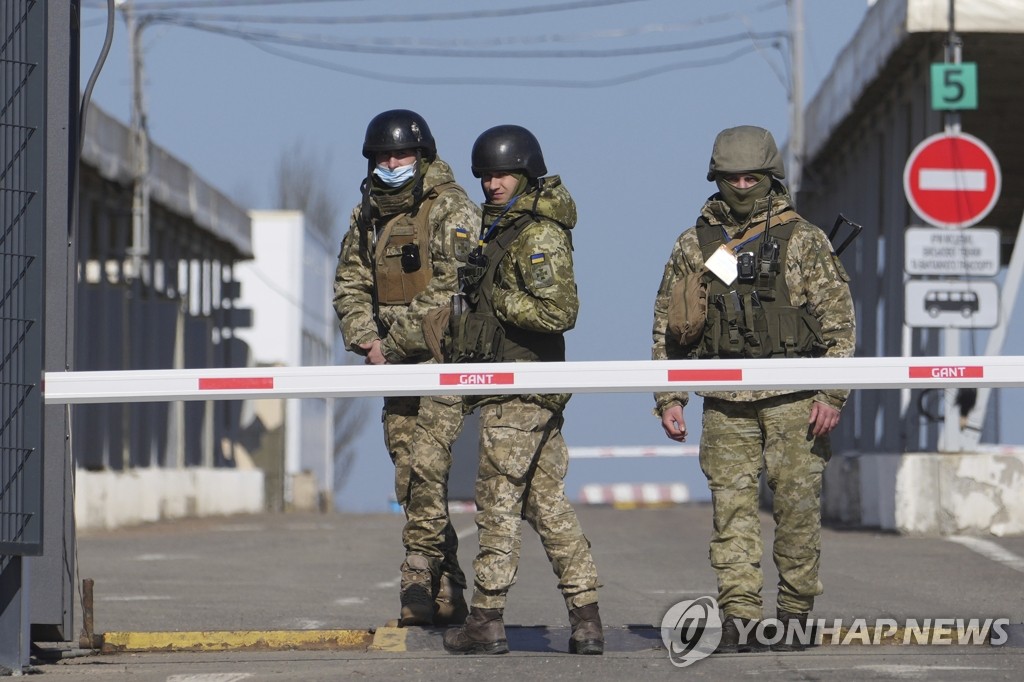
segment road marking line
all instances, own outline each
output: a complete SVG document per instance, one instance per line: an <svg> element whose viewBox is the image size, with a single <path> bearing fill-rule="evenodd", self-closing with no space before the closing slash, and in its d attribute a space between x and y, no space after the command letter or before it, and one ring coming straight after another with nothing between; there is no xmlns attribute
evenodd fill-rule
<svg viewBox="0 0 1024 682"><path fill-rule="evenodd" d="M146 595L120 595L106 596L102 595L97 597L96 596L97 601L110 602L125 602L148 601L162 601L175 599L170 596Z"/></svg>
<svg viewBox="0 0 1024 682"><path fill-rule="evenodd" d="M238 682L252 677L252 673L202 673L198 675L172 675L167 678L167 682Z"/></svg>
<svg viewBox="0 0 1024 682"><path fill-rule="evenodd" d="M1018 571L1024 572L1024 558L1008 550L993 542L976 537L964 536L950 536L946 539L968 548L984 557Z"/></svg>

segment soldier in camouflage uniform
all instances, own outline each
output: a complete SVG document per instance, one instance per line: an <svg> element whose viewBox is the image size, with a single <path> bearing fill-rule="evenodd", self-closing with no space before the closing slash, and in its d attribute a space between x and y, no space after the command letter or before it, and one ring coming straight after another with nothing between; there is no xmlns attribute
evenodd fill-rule
<svg viewBox="0 0 1024 682"><path fill-rule="evenodd" d="M824 232L795 214L786 189L778 180L784 177L782 161L770 132L759 127L743 126L722 131L715 141L707 179L716 181L719 190L703 205L697 226L684 232L675 243L656 298L652 357L656 359L708 358L851 357L855 349L855 316L847 275ZM774 498L775 539L772 553L779 573L777 617L788 628L804 622L822 588L818 575L820 551L820 495L823 470L831 454L828 433L836 427L848 390L764 391L701 392L704 399L700 462L712 492L714 523L710 557L719 584L719 603L723 613L723 639L718 651L732 652L762 649L755 642L740 641L738 623L762 619L762 543L758 510L758 479L764 466ZM707 322L687 339L669 321L684 302L687 277L696 273L707 287ZM687 434L683 411L689 395L681 391L656 394L656 412L668 437L682 442ZM714 273L705 270L706 259L722 249L733 264ZM772 648L791 650L803 648L785 640Z"/></svg>
<svg viewBox="0 0 1024 682"><path fill-rule="evenodd" d="M589 545L563 487L569 456L562 434L563 410L571 395L493 396L466 400L480 408L481 448L476 494L480 550L474 563L475 589L465 627L445 632L444 647L451 653L504 653L508 652L502 617L508 591L515 580L520 555L521 521L524 517L539 535L556 576L568 610L572 630L568 651L580 654L603 654L603 633L597 603L598 578ZM571 234L577 218L574 201L558 176L543 177L547 171L539 144L531 132L519 126L505 125L486 130L477 140L472 151L472 170L481 181L486 198L481 234L482 251L471 255L468 262L479 265L473 276L463 276L464 293L474 316L498 321L483 344L490 353L496 329L503 338L495 361L563 361L566 355L563 334L574 327L579 305L573 271ZM475 351L456 342L455 353Z"/></svg>
<svg viewBox="0 0 1024 682"><path fill-rule="evenodd" d="M473 244L472 236L480 219L479 209L455 181L450 167L436 155L436 144L423 117L409 110L390 110L377 115L368 126L362 153L368 160L368 174L362 185L362 203L353 210L348 232L343 239L334 284L334 302L347 348L366 357L367 365L432 362L421 328L422 313L448 300L456 291L458 258L465 259ZM463 594L467 582L457 560L458 541L448 514L447 489L452 446L463 424L462 402L457 396L384 398L383 420L385 443L395 467L395 494L408 519L402 535L407 557L401 567L400 625L442 625L464 622L468 610Z"/></svg>

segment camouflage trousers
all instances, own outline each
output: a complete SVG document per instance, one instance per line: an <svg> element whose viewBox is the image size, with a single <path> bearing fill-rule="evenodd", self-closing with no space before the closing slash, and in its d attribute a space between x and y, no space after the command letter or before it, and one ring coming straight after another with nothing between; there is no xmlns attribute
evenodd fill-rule
<svg viewBox="0 0 1024 682"><path fill-rule="evenodd" d="M455 396L385 398L383 417L385 443L395 468L395 496L407 516L402 539L407 554L419 554L427 557L434 575L448 575L458 586L467 587L466 579L457 559L458 539L448 512L448 479L452 461L451 448L462 429L463 417L461 398Z"/></svg>
<svg viewBox="0 0 1024 682"><path fill-rule="evenodd" d="M598 578L589 543L565 494L564 481L568 466L568 451L561 432L563 415L517 397L504 402L480 407L481 438L479 471L476 485L477 521L480 550L474 562L475 588L472 605L481 608L504 608L508 590L515 583L521 549L521 519L525 518L538 534L558 581L558 586L569 609L597 602Z"/></svg>
<svg viewBox="0 0 1024 682"><path fill-rule="evenodd" d="M772 554L779 574L777 607L793 613L808 613L823 590L819 577L821 515L820 500L823 470L831 454L828 436L815 438L810 435L808 421L813 402L811 393L806 392L744 402L705 398L699 462L712 492L714 527L709 556L718 581L720 607L727 616L761 619L763 578L761 567L763 548L758 508L758 480L764 465L768 484L774 494L773 511L776 527Z"/></svg>

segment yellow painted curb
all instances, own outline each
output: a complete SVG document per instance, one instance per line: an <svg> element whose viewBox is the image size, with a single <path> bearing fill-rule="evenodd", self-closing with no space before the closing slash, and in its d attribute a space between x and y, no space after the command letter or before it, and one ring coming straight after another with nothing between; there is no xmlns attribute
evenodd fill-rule
<svg viewBox="0 0 1024 682"><path fill-rule="evenodd" d="M370 631L358 630L305 630L301 631L206 631L184 632L108 632L102 635L102 651L106 653L121 652L189 651L272 650L341 650L364 649L374 640Z"/></svg>
<svg viewBox="0 0 1024 682"><path fill-rule="evenodd" d="M408 629L395 627L378 627L375 632L369 650L374 651L403 652L407 650L407 637Z"/></svg>

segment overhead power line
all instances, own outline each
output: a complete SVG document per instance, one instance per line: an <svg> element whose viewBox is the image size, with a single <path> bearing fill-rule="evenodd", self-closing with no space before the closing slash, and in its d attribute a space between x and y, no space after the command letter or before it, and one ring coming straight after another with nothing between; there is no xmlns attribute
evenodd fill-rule
<svg viewBox="0 0 1024 682"><path fill-rule="evenodd" d="M522 7L515 7L496 9L407 14L390 13L386 14L342 17L308 17L310 23L361 24L405 23L480 19L519 16L594 8L650 1L648 0L575 0L570 2L554 3ZM160 2L136 6L138 12L190 9L202 7L223 7L231 4L230 0L219 2L209 2L205 0L198 0L194 2ZM271 0L262 3L257 0L238 0L238 5L248 4L289 4ZM303 23L301 19L291 16L289 23ZM222 20L235 21L248 20L230 16ZM268 17L264 17L253 21L265 21Z"/></svg>
<svg viewBox="0 0 1024 682"><path fill-rule="evenodd" d="M257 41L247 41L255 47L274 56L346 74L377 81L413 85L483 85L595 89L620 85L645 79L673 71L721 65L735 60L754 51L754 47L745 47L720 57L672 63L609 78L589 80L513 78L491 77L470 77L402 76L354 68L318 59L292 53L265 45Z"/></svg>
<svg viewBox="0 0 1024 682"><path fill-rule="evenodd" d="M424 48L374 45L348 42L331 38L284 34L275 32L236 29L191 21L168 19L168 23L194 29L243 39L249 41L272 43L297 47L379 55L455 58L609 58L669 53L717 47L738 42L786 39L787 33L782 31L760 33L744 33L686 42L649 46L639 46L623 48L547 50L472 50L453 48Z"/></svg>
<svg viewBox="0 0 1024 682"><path fill-rule="evenodd" d="M182 18L218 22L269 23L276 24L351 25L377 23L420 23L434 21L497 18L580 9L589 9L605 5L641 2L646 0L611 0L598 3L567 3L561 6L553 4L542 6L520 8L436 13L375 15L371 16L315 16L252 14L217 14L203 13L179 14ZM787 0L772 0L748 10L739 10L710 15L692 20L667 25L676 28L689 28L737 19L784 6Z"/></svg>

